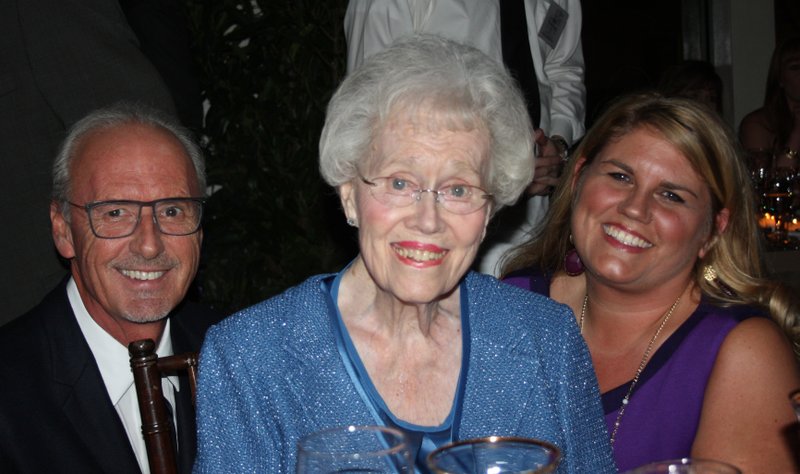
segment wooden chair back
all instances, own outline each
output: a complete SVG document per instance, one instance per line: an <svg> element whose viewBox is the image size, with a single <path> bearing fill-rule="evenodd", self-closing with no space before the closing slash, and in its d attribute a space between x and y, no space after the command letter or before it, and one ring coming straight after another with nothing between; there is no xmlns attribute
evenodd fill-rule
<svg viewBox="0 0 800 474"><path fill-rule="evenodd" d="M159 358L156 353L156 344L151 338L132 342L128 346L132 371L142 420L142 428L151 474L176 474L178 469L176 451L173 436L177 437L172 415L168 410L166 401L163 395L161 379L166 376L187 372L190 385L193 404L196 396L196 385L198 354L193 352Z"/></svg>

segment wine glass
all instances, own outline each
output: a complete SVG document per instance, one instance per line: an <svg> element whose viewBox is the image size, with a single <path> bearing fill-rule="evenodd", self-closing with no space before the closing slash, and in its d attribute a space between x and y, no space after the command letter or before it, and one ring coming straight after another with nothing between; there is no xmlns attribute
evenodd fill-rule
<svg viewBox="0 0 800 474"><path fill-rule="evenodd" d="M549 473L554 471L561 459L561 452L555 445L540 440L515 437L492 437L474 439L456 442L446 445L432 452L427 459L428 468L437 474L504 474L517 473L522 474Z"/></svg>
<svg viewBox="0 0 800 474"><path fill-rule="evenodd" d="M794 170L784 169L776 169L769 177L764 194L764 211L774 216L775 222L774 229L767 233L768 242L772 248L779 249L789 248L793 245L788 233L788 223L793 217L795 208L794 203L794 183L796 176Z"/></svg>
<svg viewBox="0 0 800 474"><path fill-rule="evenodd" d="M376 426L343 426L317 431L298 440L298 451L297 474L360 473L380 473L384 474L413 473L411 455L405 435L401 431L391 428Z"/></svg>
<svg viewBox="0 0 800 474"><path fill-rule="evenodd" d="M741 471L735 466L719 461L709 459L691 458L683 458L650 463L626 472L622 474L741 474Z"/></svg>
<svg viewBox="0 0 800 474"><path fill-rule="evenodd" d="M757 196L761 205L761 212L764 212L764 194L772 165L773 157L771 152L766 150L750 150L748 153L748 160L750 176Z"/></svg>

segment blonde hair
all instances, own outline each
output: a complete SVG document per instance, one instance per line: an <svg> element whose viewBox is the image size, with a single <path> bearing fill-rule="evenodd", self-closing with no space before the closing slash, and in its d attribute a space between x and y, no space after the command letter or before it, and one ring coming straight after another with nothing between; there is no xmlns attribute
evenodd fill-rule
<svg viewBox="0 0 800 474"><path fill-rule="evenodd" d="M624 97L613 104L587 133L571 158L553 196L549 212L538 234L509 254L503 263L503 274L529 266L535 266L550 274L564 271L564 254L573 247L569 241L573 196L582 184L580 174L607 145L638 129L645 128L658 134L677 149L690 163L693 169L707 184L711 196L712 216L716 216L722 209L728 209L730 214L727 227L723 233L714 235L712 246L703 259L695 262L693 275L696 283L705 295L721 305L752 304L768 309L772 317L789 336L793 343L796 354L800 355L800 330L798 326L798 302L786 287L766 277L763 262L763 246L755 214L755 199L739 145L732 132L717 116L690 100L679 98L668 98L652 92ZM705 279L703 269L712 267L717 278ZM575 176L575 161L579 158L587 159Z"/></svg>

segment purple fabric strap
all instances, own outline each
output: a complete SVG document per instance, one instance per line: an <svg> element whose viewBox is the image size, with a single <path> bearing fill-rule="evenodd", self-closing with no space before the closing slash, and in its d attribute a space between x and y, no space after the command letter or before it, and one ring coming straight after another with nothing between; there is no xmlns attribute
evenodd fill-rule
<svg viewBox="0 0 800 474"><path fill-rule="evenodd" d="M740 322L752 316L764 316L763 311L747 306L724 308L713 305L703 299L694 312L664 343L652 356L633 392L617 433L614 449L615 460L621 472L651 462L666 459L688 457L696 434L708 379L723 341L729 332ZM507 283L549 296L550 278L528 269L513 273L503 280ZM623 399L629 387L630 382L602 394L602 399L607 429L611 432Z"/></svg>

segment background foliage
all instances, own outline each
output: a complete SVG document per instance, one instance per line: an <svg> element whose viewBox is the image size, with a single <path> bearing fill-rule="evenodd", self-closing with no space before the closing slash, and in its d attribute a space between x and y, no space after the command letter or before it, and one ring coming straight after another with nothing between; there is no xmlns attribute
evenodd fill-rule
<svg viewBox="0 0 800 474"><path fill-rule="evenodd" d="M353 234L347 229L334 192L321 179L318 172L317 147L327 101L344 75L346 47L342 28L346 0L307 1L295 0L246 1L240 0L188 0L189 14L206 102L209 106L203 131L209 183L216 190L207 202L203 263L198 279L201 299L224 312L231 312L274 295L316 273L336 270L355 254Z"/></svg>

